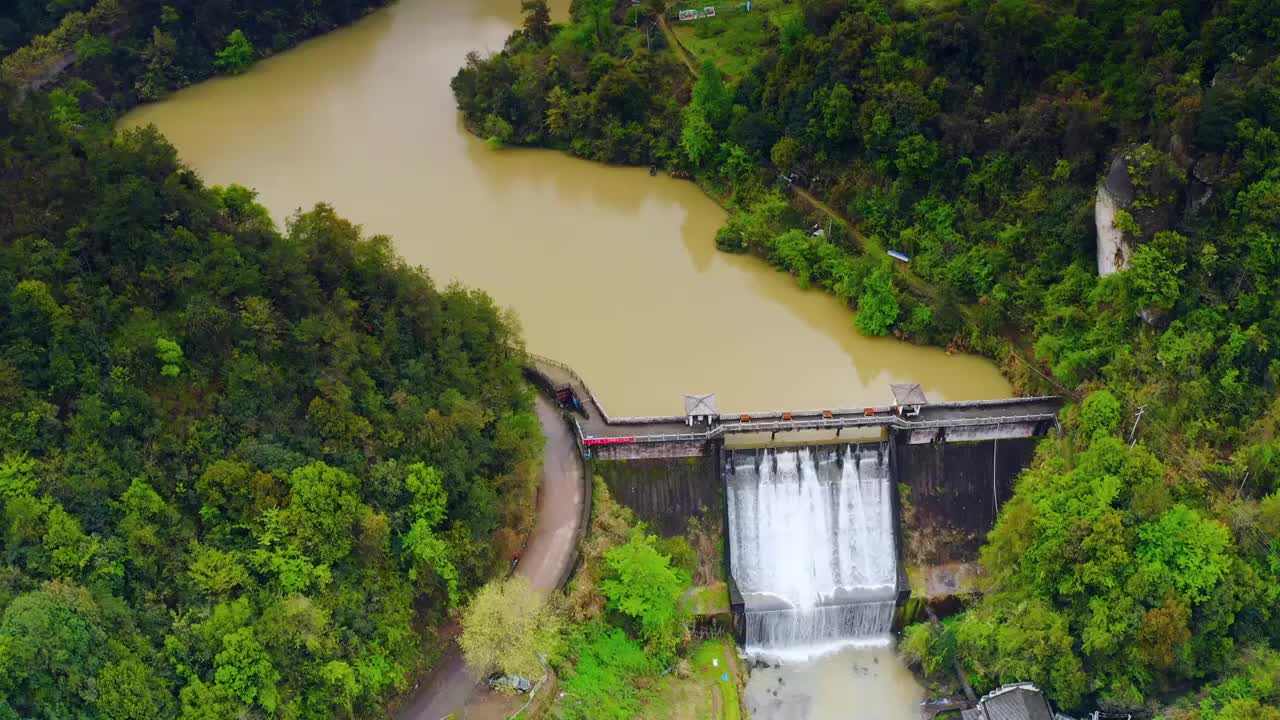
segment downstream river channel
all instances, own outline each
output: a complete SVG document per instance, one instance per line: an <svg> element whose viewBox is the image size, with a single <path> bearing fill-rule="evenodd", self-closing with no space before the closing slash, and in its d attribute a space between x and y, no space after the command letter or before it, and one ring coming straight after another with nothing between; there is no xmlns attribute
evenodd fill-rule
<svg viewBox="0 0 1280 720"><path fill-rule="evenodd" d="M717 253L712 238L726 215L691 183L647 175L647 170L606 167L547 151L493 150L463 130L448 83L470 50L497 51L518 21L519 0L403 0L387 9L262 63L241 77L212 80L130 113L124 126L156 124L208 183L252 186L278 220L322 200L372 233L388 234L407 261L427 267L439 284L455 280L487 290L499 304L517 309L529 349L569 363L585 377L612 414L680 414L683 393L716 392L723 411L859 406L890 401L890 382L919 382L934 400L1007 397L1010 387L988 361L884 339L863 338L853 329L851 312L830 295L798 289L793 280L757 259ZM754 677L747 696L761 717L890 719L914 717L919 689L890 652L840 654L808 669L788 666L781 677ZM568 1L552 2L562 18Z"/></svg>

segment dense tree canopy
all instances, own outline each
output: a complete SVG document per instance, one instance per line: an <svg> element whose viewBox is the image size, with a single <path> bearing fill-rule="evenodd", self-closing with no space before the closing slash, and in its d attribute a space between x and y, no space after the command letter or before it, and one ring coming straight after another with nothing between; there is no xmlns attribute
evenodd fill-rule
<svg viewBox="0 0 1280 720"><path fill-rule="evenodd" d="M522 347L512 324L484 294L459 287L440 288L396 257L387 237L368 237L323 205L292 217L282 233L246 188L206 188L153 128L120 133L59 107L56 96L0 103L0 392L0 717L63 718L373 717L437 648L419 636L508 560L532 505L540 434L521 373Z"/></svg>
<svg viewBox="0 0 1280 720"><path fill-rule="evenodd" d="M337 28L386 3L382 0L310 0L302 4L280 0L175 0L127 2L120 0L13 0L14 11L0 18L0 80L36 90L49 87L71 75L87 81L84 103L93 106L127 107L141 100L156 100L179 88L221 72L233 74L245 70L259 54L284 50L307 38Z"/></svg>
<svg viewBox="0 0 1280 720"><path fill-rule="evenodd" d="M678 600L691 581L688 574L679 568L672 567L670 556L662 554L656 547L656 537L637 531L626 544L618 545L605 553L605 559L611 571L599 585L608 607L629 619L637 630L637 634L650 645L650 649L660 654L675 648L681 614Z"/></svg>
<svg viewBox="0 0 1280 720"><path fill-rule="evenodd" d="M650 52L647 38L636 33L617 33L610 17L615 5L611 0L585 0L573 3L573 18L568 26L548 26L543 3L524 3L527 17L523 30L513 33L504 51L486 59L472 53L451 84L468 125L484 137L506 144L554 146L593 160L638 164L670 164L680 162L680 101L689 94L689 84L671 54ZM652 32L661 41L661 32Z"/></svg>

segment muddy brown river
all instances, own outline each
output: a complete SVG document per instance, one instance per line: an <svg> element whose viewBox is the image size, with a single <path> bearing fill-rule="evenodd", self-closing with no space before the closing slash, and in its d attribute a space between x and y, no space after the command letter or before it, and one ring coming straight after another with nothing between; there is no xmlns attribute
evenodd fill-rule
<svg viewBox="0 0 1280 720"><path fill-rule="evenodd" d="M493 150L462 129L448 83L469 50L496 51L518 21L518 0L404 0L359 22L259 64L241 77L212 80L130 113L123 125L156 124L179 149L182 157L210 183L252 186L278 220L322 200L372 233L389 234L406 260L427 267L438 283L458 281L487 290L499 304L517 309L529 349L570 363L588 380L612 414L679 414L684 393L716 392L723 411L859 406L890 401L890 382L920 382L932 399L971 399L1007 396L1010 386L986 360L857 334L849 310L830 295L798 289L792 278L757 259L717 253L712 239L726 214L689 182L649 176L647 170L606 167L547 151ZM912 718L919 689L891 653L849 656L785 671L786 694L765 696L756 679L748 692L761 716L883 719ZM568 0L552 3L562 18Z"/></svg>

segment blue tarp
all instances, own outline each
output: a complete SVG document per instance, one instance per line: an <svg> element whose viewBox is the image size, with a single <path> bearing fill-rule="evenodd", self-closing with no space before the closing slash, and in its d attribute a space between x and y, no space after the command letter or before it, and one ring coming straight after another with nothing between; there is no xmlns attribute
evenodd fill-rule
<svg viewBox="0 0 1280 720"><path fill-rule="evenodd" d="M886 253L890 256L901 261L908 263L910 262L910 258L905 253L895 250L890 250Z"/></svg>

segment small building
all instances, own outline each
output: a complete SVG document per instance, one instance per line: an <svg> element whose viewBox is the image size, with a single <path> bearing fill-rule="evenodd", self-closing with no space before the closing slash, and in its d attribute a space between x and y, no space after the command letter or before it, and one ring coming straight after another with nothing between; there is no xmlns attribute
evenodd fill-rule
<svg viewBox="0 0 1280 720"><path fill-rule="evenodd" d="M712 425L718 421L719 415L715 394L696 394L692 395L685 395L685 401L686 423L691 427L695 425Z"/></svg>
<svg viewBox="0 0 1280 720"><path fill-rule="evenodd" d="M1041 691L1033 683L1016 683L1004 685L979 699L978 707L963 711L961 720L1055 720L1055 717Z"/></svg>
<svg viewBox="0 0 1280 720"><path fill-rule="evenodd" d="M891 388L895 399L894 410L900 416L918 416L922 406L927 405L928 401L919 384L892 384Z"/></svg>

